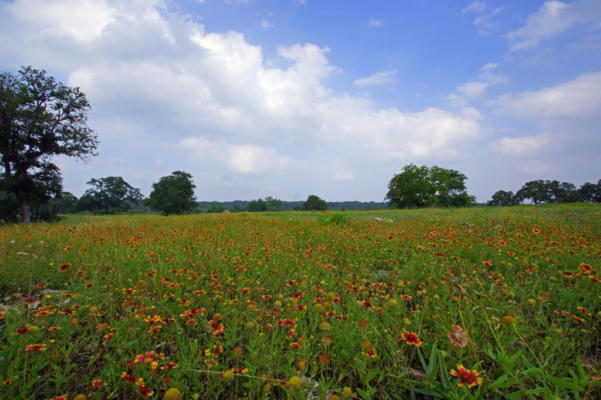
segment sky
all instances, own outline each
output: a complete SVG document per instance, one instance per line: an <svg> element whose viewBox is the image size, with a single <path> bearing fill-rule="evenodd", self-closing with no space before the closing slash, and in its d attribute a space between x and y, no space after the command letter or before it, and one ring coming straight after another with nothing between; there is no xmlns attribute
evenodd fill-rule
<svg viewBox="0 0 601 400"><path fill-rule="evenodd" d="M601 179L601 0L548 1L522 0L17 0L0 0L0 72L16 72L23 64L44 70L65 84L80 87L90 101L89 124L99 138L98 156L84 162L64 157L54 159L63 172L64 189L80 197L92 177L119 176L148 196L155 181L177 169L193 175L198 201L247 200L271 196L285 200L303 200L313 193L329 201L384 201L389 180L409 163L455 169L467 175L467 191L485 203L497 189L517 191L527 180L556 179L579 185Z"/></svg>

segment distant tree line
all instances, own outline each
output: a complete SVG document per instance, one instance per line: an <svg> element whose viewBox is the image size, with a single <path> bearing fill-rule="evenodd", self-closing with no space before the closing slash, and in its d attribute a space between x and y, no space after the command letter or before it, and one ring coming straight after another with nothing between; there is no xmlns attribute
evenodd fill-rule
<svg viewBox="0 0 601 400"><path fill-rule="evenodd" d="M596 183L585 182L578 190L574 184L567 182L562 182L555 180L533 180L525 183L515 194L511 191L498 190L486 204L493 206L505 206L521 204L525 201L529 201L535 204L558 203L586 202L597 203L601 202L601 179Z"/></svg>

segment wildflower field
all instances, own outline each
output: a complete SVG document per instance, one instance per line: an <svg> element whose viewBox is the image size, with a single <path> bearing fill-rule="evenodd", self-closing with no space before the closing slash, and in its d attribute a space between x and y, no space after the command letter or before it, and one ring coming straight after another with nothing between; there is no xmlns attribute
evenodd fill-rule
<svg viewBox="0 0 601 400"><path fill-rule="evenodd" d="M0 399L16 399L229 399L242 398L337 399L462 398L501 399L601 399L601 207L593 205L565 205L467 209L328 213L219 214L166 217L152 215L120 216L69 216L60 223L0 226Z"/></svg>

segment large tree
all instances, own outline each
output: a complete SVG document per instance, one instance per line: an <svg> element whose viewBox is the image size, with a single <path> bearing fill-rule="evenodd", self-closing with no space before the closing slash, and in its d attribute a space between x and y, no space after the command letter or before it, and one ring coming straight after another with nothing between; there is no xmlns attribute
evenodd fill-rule
<svg viewBox="0 0 601 400"><path fill-rule="evenodd" d="M584 183L579 189L579 191L582 201L589 202L597 202L595 203L601 202L601 179L596 184L588 182Z"/></svg>
<svg viewBox="0 0 601 400"><path fill-rule="evenodd" d="M433 206L445 207L454 206L466 206L471 204L475 201L473 197L467 194L465 184L466 176L461 172L436 166L429 167L410 164L404 167L402 172L393 176L388 185L388 191L386 198L389 202L389 206L393 208L415 208Z"/></svg>
<svg viewBox="0 0 601 400"><path fill-rule="evenodd" d="M141 201L143 197L139 189L133 187L121 177L110 176L102 178L92 178L87 184L93 186L85 192L79 202L79 208L83 210L98 211L106 213L110 213L128 210L132 205Z"/></svg>
<svg viewBox="0 0 601 400"><path fill-rule="evenodd" d="M515 197L512 191L499 190L493 194L491 199L486 203L491 206L507 206L519 204Z"/></svg>
<svg viewBox="0 0 601 400"><path fill-rule="evenodd" d="M51 194L58 195L61 190L60 170L51 162L53 156L64 155L81 159L94 154L97 146L97 138L93 131L87 124L87 116L90 106L85 95L77 87L73 88L56 81L43 70L39 70L29 67L22 67L16 75L11 73L0 73L0 152L1 158L2 188L15 197L19 205L19 219L26 223L31 222L31 205L49 200Z"/></svg>
<svg viewBox="0 0 601 400"><path fill-rule="evenodd" d="M149 198L149 205L154 209L162 212L167 215L170 214L180 214L190 210L196 205L194 194L195 185L193 184L191 175L182 171L174 171L172 174L161 178L158 182L153 184L153 189Z"/></svg>
<svg viewBox="0 0 601 400"><path fill-rule="evenodd" d="M306 210L312 210L323 211L328 209L328 207L327 202L316 195L309 195L307 199L303 205L303 209Z"/></svg>

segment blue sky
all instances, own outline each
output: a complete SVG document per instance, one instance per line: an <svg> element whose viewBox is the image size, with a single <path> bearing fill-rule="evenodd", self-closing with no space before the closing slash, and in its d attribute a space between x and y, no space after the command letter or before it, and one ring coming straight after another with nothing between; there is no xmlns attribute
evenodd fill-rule
<svg viewBox="0 0 601 400"><path fill-rule="evenodd" d="M484 202L498 189L515 191L529 179L558 179L580 184L601 179L601 132L601 0L547 1L479 1L205 0L0 0L0 69L15 72L21 64L42 68L68 84L81 87L91 102L90 123L100 138L99 156L85 163L63 158L56 159L63 172L65 189L81 196L90 177L120 175L147 195L154 181L176 169L193 174L199 200L232 200L272 196L295 201L314 193L328 200L383 200L389 179L409 163L436 165L465 172L469 192Z"/></svg>

